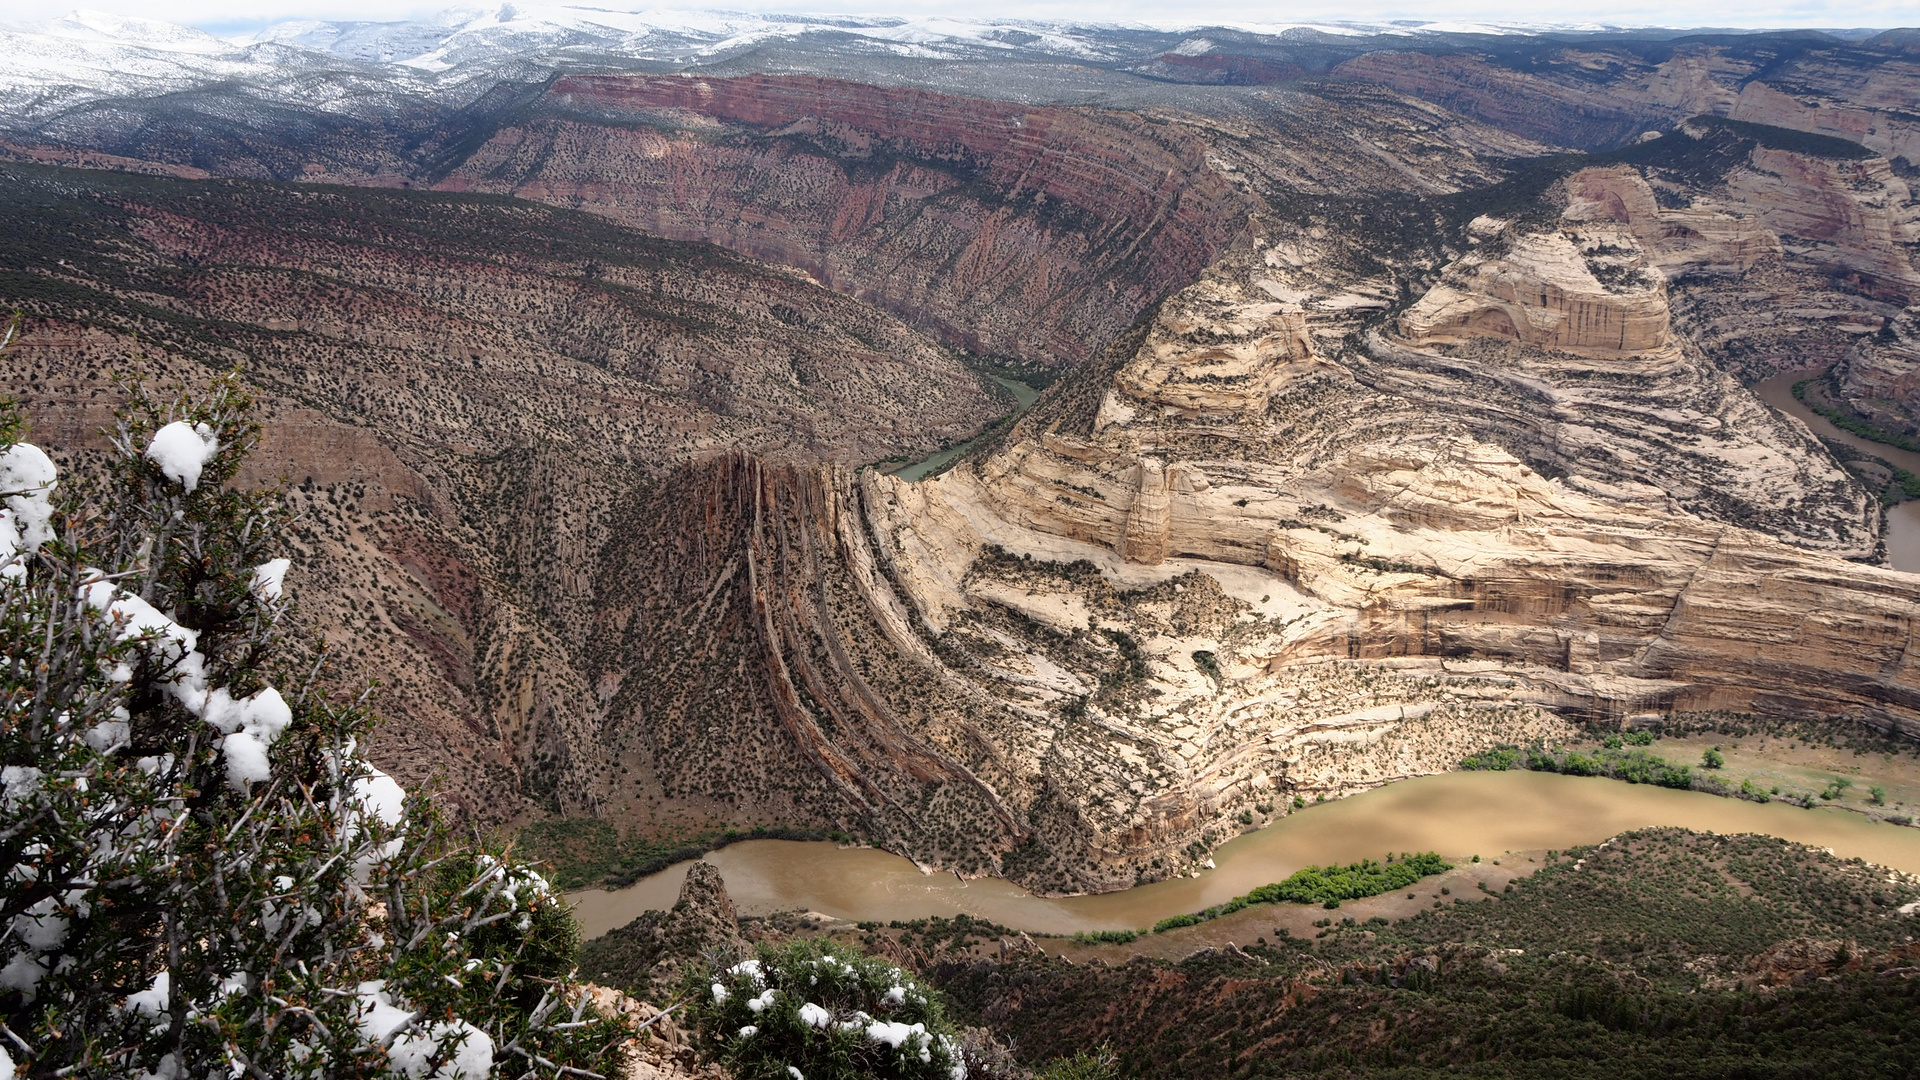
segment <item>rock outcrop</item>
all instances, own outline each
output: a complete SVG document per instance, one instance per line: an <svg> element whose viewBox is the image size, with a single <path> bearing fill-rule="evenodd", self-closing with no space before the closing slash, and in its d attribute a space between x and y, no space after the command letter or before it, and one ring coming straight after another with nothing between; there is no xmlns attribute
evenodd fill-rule
<svg viewBox="0 0 1920 1080"><path fill-rule="evenodd" d="M1876 333L1860 336L1833 369L1834 384L1850 409L1885 431L1910 437L1920 436L1920 322L1911 309L1900 317L1888 320Z"/></svg>
<svg viewBox="0 0 1920 1080"><path fill-rule="evenodd" d="M1695 205L1682 208L1662 207L1654 190L1636 168L1616 165L1582 169L1565 180L1567 205L1561 216L1571 222L1614 222L1626 227L1652 262L1670 278L1693 275L1721 278L1741 276L1764 260L1781 255L1781 240L1758 220Z"/></svg>
<svg viewBox="0 0 1920 1080"><path fill-rule="evenodd" d="M1580 232L1526 233L1512 238L1507 250L1495 256L1470 255L1450 266L1445 277L1400 318L1400 330L1408 339L1422 344L1486 336L1579 355L1614 356L1663 350L1672 345L1665 279L1623 230L1588 227Z"/></svg>
<svg viewBox="0 0 1920 1080"><path fill-rule="evenodd" d="M601 985L616 988L648 1001L667 1001L678 994L687 971L696 969L706 951L745 948L736 913L719 871L704 861L692 862L676 904L667 911L647 911L629 923L592 940L584 948L580 966L583 977Z"/></svg>

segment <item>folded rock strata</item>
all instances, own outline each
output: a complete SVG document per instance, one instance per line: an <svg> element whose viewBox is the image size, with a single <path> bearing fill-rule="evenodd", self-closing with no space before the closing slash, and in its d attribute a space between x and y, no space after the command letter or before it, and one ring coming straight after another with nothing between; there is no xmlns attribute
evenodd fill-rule
<svg viewBox="0 0 1920 1080"><path fill-rule="evenodd" d="M1776 417L1672 337L1656 285L1616 293L1574 274L1580 247L1560 231L1512 236L1510 250L1544 249L1560 283L1526 280L1541 259L1510 259L1487 295L1538 302L1577 283L1584 303L1638 305L1645 349L1623 348L1619 334L1551 347L1496 335L1448 341L1382 335L1337 306L1313 315L1275 297L1273 247L1307 242L1282 230L1216 265L1094 365L1061 385L995 449L936 479L912 484L869 471L777 469L742 458L700 472L713 539L685 552L692 578L672 596L707 598L697 623L669 596L642 603L607 656L646 648L676 670L740 665L772 687L745 704L787 737L767 740L721 711L722 675L701 695L652 700L637 686L610 711L650 717L624 736L675 785L758 804L778 796L835 815L930 865L1004 874L1046 892L1110 889L1186 870L1213 845L1299 796L1335 795L1447 767L1480 746L1565 737L1570 723L1725 708L1920 733L1920 674L1913 633L1920 577L1839 559L1871 552L1878 510L1794 423ZM724 608L731 646L686 640ZM1476 288L1491 257L1473 256L1454 280ZM1632 233L1614 228L1610 242L1648 268ZM1520 454L1561 463L1546 476ZM685 686L663 672L646 686Z"/></svg>

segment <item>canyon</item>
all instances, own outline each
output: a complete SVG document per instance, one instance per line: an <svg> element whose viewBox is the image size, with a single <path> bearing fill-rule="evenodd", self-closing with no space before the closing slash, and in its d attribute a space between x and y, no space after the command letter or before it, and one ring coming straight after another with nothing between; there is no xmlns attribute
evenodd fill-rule
<svg viewBox="0 0 1920 1080"><path fill-rule="evenodd" d="M336 642L340 684L377 678L383 759L409 784L439 772L450 799L485 825L588 814L631 827L782 822L843 829L931 868L1004 877L1045 895L1109 891L1194 872L1219 845L1304 803L1449 769L1484 748L1720 711L1920 735L1919 576L1882 565L1889 477L1852 467L1745 387L1785 371L1827 367L1835 403L1890 433L1915 431L1919 220L1906 110L1912 60L1899 41L1459 42L1398 49L1214 37L1092 71L1105 96L1079 105L1036 92L988 102L933 87L949 76L876 67L872 84L803 73L571 71L281 139L212 139L197 124L12 128L0 189L10 237L0 295L27 317L4 368L44 443L82 460L114 403L111 366L171 385L240 364L267 426L251 478L289 480L301 616ZM1051 379L1040 402L927 481L864 467L962 442L1014 408L987 373Z"/></svg>
<svg viewBox="0 0 1920 1080"><path fill-rule="evenodd" d="M730 463L704 502L732 487L742 547L696 580L709 598L744 570L755 586L732 590L739 621L759 624L768 717L815 758L822 799L853 802L884 841L965 871L994 871L1046 892L1103 891L1183 871L1294 796L1331 796L1449 767L1477 745L1565 738L1573 721L1613 724L1679 712L1753 711L1914 731L1913 576L1834 558L1872 554L1879 510L1797 423L1776 417L1673 340L1658 276L1610 292L1563 230L1512 235L1498 261L1467 253L1393 324L1367 324L1349 303L1316 303L1284 269L1308 238L1279 228L1214 266L1096 364L1072 374L995 446L936 479L912 485L877 474ZM652 710L649 755L710 796L766 804L776 769L755 773L768 747L728 748L711 728L662 724ZM1587 226L1572 233L1649 272L1628 228ZM1379 282L1317 278L1338 300L1379 292ZM1568 178L1575 192L1627 182L1618 172ZM689 628L644 621L643 636L680 643ZM1335 260L1310 247L1298 262L1322 274ZM1563 463L1550 480L1515 451ZM1626 373L1630 393L1606 393Z"/></svg>

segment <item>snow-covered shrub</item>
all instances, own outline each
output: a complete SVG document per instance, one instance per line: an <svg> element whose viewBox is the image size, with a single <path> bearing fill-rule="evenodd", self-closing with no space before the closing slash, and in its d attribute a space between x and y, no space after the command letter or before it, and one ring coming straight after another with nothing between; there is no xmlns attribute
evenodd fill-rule
<svg viewBox="0 0 1920 1080"><path fill-rule="evenodd" d="M455 844L429 799L408 795L358 750L373 721L359 704L330 701L312 685L324 654L285 638L283 514L277 493L240 491L229 485L257 432L236 379L221 379L205 396L160 402L133 385L103 474L58 476L48 456L27 443L14 405L0 401L0 868L0 1074L162 1080L211 1077L500 1077L592 1075L618 1063L620 1036L569 983L576 932L558 896L538 875L499 854Z"/></svg>
<svg viewBox="0 0 1920 1080"><path fill-rule="evenodd" d="M945 1018L938 997L907 973L880 959L821 940L805 940L780 948L762 946L754 958L712 965L695 975L686 992L702 1055L723 1063L738 1080L964 1080L969 1072L955 1031Z"/></svg>

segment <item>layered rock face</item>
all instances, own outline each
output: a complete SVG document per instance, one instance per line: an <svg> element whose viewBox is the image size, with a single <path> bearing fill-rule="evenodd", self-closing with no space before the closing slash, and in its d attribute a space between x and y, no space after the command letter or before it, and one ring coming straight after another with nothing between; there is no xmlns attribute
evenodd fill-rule
<svg viewBox="0 0 1920 1080"><path fill-rule="evenodd" d="M1782 255L1780 238L1752 216L1740 216L1696 203L1683 208L1662 207L1652 187L1637 169L1625 166L1604 166L1582 169L1564 182L1566 205L1561 218L1571 222L1614 222L1627 228L1649 261L1669 277L1701 275L1713 277L1739 277L1764 260Z"/></svg>
<svg viewBox="0 0 1920 1080"><path fill-rule="evenodd" d="M1672 344L1664 278L1639 253L1614 242L1627 239L1620 230L1590 229L1577 233L1528 233L1513 239L1508 250L1493 258L1470 256L1450 266L1446 281L1437 285L1399 319L1401 332L1411 339L1427 343L1487 336L1549 349L1608 356L1662 350Z"/></svg>
<svg viewBox="0 0 1920 1080"><path fill-rule="evenodd" d="M1910 436L1920 436L1920 324L1911 308L1900 317L1888 320L1875 334L1861 337L1833 368L1833 385L1850 408L1885 431Z"/></svg>
<svg viewBox="0 0 1920 1080"><path fill-rule="evenodd" d="M1828 272L1852 277L1862 291L1904 304L1920 296L1920 273L1914 266L1914 244L1920 240L1920 209L1909 187L1882 157L1847 162L1756 146L1746 167L1729 175L1726 196L1730 205L1756 218L1772 232L1793 239L1788 248L1789 262L1801 261Z"/></svg>
<svg viewBox="0 0 1920 1080"><path fill-rule="evenodd" d="M559 80L532 109L534 118L497 132L437 184L447 190L497 191L598 213L658 235L708 241L805 270L830 287L876 304L976 350L1051 364L1079 361L1165 292L1191 280L1240 231L1247 203L1225 176L1205 166L1206 146L1190 133L1127 114L1029 107L815 78L754 76L734 79L663 77L572 77Z"/></svg>
<svg viewBox="0 0 1920 1080"><path fill-rule="evenodd" d="M1048 772L1054 786L1077 788L1084 836L1064 840L1109 874L1148 873L1182 838L1232 832L1231 815L1290 793L1334 792L1424 770L1479 739L1523 740L1555 732L1556 714L1616 720L1639 713L1723 708L1805 716L1847 714L1864 723L1912 730L1920 715L1912 615L1917 579L1818 555L1681 510L1658 489L1606 475L1547 480L1502 446L1498 428L1479 438L1467 380L1445 393L1403 347L1374 342L1366 365L1270 351L1270 366L1242 378L1272 395L1198 412L1189 398L1143 395L1134 371L1168 366L1164 347L1130 355L1090 422L1063 409L1035 416L1014 445L973 467L915 487L872 476L864 486L876 549L927 630L974 650L975 665L947 662L1033 718L1021 742L1055 748L1089 723L1107 749L1073 743ZM1251 341L1242 321L1265 305L1213 278L1172 302L1169 322L1190 324L1200 369L1212 370L1221 341ZM1735 422L1765 417L1730 405L1722 421L1729 478L1772 457L1811 457L1804 433L1778 424L1738 437ZM1377 376L1391 366L1428 385L1404 394ZM1116 679L1111 664L1138 664L1137 684ZM1601 411L1568 393L1561 410ZM1547 382L1564 375L1544 365L1526 373ZM1855 495L1844 510L1871 519ZM1057 832L1035 829L1057 851Z"/></svg>
<svg viewBox="0 0 1920 1080"><path fill-rule="evenodd" d="M701 519L722 522L675 601L652 602L667 617L703 595L740 631L727 648L674 646L666 663L721 670L749 663L772 687L749 707L788 734L797 756L755 771L762 745L740 749L714 689L663 731L632 725L672 783L777 795L873 824L879 837L928 864L1008 875L1040 890L1109 889L1184 871L1218 842L1301 796L1333 795L1448 767L1479 746L1564 737L1570 723L1717 709L1839 720L1920 734L1920 671L1913 633L1920 578L1836 558L1872 554L1878 509L1795 423L1769 413L1671 327L1658 262L1734 269L1763 239L1741 225L1684 230L1594 214L1595 192L1638 190L1625 174L1577 175L1556 189L1558 227L1475 222L1480 245L1439 276L1443 303L1513 312L1508 324L1419 333L1442 300L1412 302L1390 332L1354 299L1383 290L1336 249L1365 237L1274 220L1089 367L1059 386L995 448L936 480L911 484L870 472L772 470L744 461L704 474ZM683 642L679 623L634 617L612 658L653 639ZM623 689L617 712L662 717L645 693ZM726 521L739 521L748 539L725 548ZM670 749L694 740L721 765Z"/></svg>
<svg viewBox="0 0 1920 1080"><path fill-rule="evenodd" d="M1861 144L1889 158L1920 160L1920 123L1913 118L1920 99L1920 64L1910 55L1863 68L1845 63L1838 56L1809 56L1776 78L1748 82L1723 113L1730 118L1837 137Z"/></svg>

